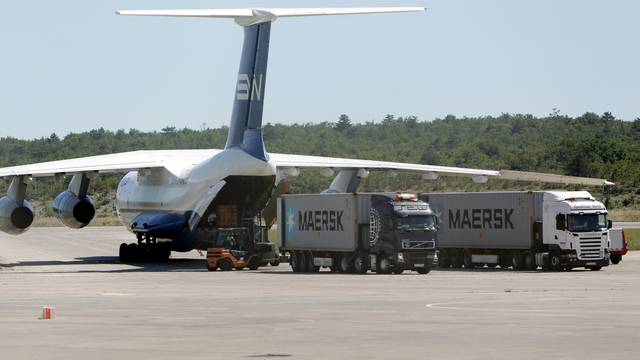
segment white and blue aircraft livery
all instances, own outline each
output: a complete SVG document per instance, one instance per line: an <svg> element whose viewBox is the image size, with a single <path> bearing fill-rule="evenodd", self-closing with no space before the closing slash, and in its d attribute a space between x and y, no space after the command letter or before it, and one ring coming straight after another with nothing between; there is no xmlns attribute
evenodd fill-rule
<svg viewBox="0 0 640 360"><path fill-rule="evenodd" d="M300 168L318 168L323 175L335 177L327 192L355 192L361 178L376 170L394 173L398 171L422 173L425 180L437 179L441 175L469 176L473 181L483 183L492 177L504 179L594 185L611 185L607 180L501 170L497 171L379 161L267 153L261 130L271 23L282 17L384 13L415 12L425 11L423 7L382 7L377 8L237 9L193 10L152 10L118 11L122 15L230 18L244 28L244 40L228 137L224 149L136 151L0 168L0 177L12 179L7 194L0 199L0 230L12 234L24 233L31 225L34 218L33 208L26 199L27 185L32 178L50 176L62 179L66 176L72 176L68 189L56 197L53 204L54 213L63 224L74 229L88 225L95 215L95 208L88 191L91 179L101 173L126 172L118 186L116 197L117 213L123 224L138 237L138 243L148 248L163 246L164 257L168 258L170 251L184 251L209 248L218 231L225 226L229 215L239 223L253 226L262 221L261 216L269 203L284 191L287 178L298 176ZM120 255L131 245L121 244ZM219 213L222 208L226 209L226 216Z"/></svg>

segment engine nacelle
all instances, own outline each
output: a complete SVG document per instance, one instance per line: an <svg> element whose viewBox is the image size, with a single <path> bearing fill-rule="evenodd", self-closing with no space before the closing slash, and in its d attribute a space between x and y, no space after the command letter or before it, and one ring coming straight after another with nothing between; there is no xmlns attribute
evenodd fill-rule
<svg viewBox="0 0 640 360"><path fill-rule="evenodd" d="M29 229L33 222L34 218L34 211L32 206L28 201L24 200L22 206L18 205L15 201L6 196L1 198L0 199L0 230L8 234L17 235L22 233Z"/></svg>
<svg viewBox="0 0 640 360"><path fill-rule="evenodd" d="M53 210L56 217L62 224L68 227L77 229L82 228L89 224L95 215L96 209L91 197L87 196L80 198L77 195L70 191L66 191L59 194L55 199L53 203Z"/></svg>

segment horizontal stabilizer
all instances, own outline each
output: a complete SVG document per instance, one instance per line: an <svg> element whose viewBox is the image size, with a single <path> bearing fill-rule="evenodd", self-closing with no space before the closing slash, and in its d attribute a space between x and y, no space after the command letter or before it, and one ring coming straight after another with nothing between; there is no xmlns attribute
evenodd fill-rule
<svg viewBox="0 0 640 360"><path fill-rule="evenodd" d="M361 14L386 13L411 12L424 11L425 7L357 7L353 8L257 8L235 9L209 9L177 10L125 10L117 11L118 15L151 16L188 17L215 18L226 18L233 19L239 24L243 26L247 26L265 22L271 22L281 17L308 16L338 15Z"/></svg>

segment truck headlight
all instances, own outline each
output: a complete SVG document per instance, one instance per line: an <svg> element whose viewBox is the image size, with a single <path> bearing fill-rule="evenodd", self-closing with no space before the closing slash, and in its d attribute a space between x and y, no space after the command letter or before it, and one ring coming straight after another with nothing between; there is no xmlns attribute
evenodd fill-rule
<svg viewBox="0 0 640 360"><path fill-rule="evenodd" d="M399 252L397 255L397 261L400 262L404 262L404 257L402 252Z"/></svg>

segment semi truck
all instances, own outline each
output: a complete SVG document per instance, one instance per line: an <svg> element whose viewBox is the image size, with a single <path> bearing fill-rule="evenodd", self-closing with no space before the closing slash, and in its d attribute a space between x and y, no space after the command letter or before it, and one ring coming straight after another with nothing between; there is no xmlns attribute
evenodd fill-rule
<svg viewBox="0 0 640 360"><path fill-rule="evenodd" d="M512 268L516 270L534 270L538 268L557 270L568 270L578 267L583 267L596 271L609 264L608 235L612 223L607 218L607 208L586 191L530 191L526 192L479 192L457 193L432 193L420 195L422 200L428 202L441 221L438 232L438 261L441 268L472 268L486 265L490 267Z"/></svg>
<svg viewBox="0 0 640 360"><path fill-rule="evenodd" d="M281 252L289 254L291 267L294 272L318 272L321 267L327 267L336 272L347 273L365 273L370 270L380 274L401 273L408 269L426 275L431 269L434 262L436 247L436 217L427 203L418 200L414 194L391 193L322 193L324 194L282 195L278 200L277 207L278 219L277 234Z"/></svg>

